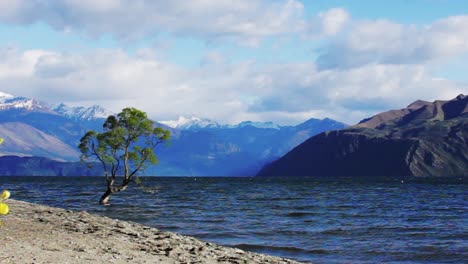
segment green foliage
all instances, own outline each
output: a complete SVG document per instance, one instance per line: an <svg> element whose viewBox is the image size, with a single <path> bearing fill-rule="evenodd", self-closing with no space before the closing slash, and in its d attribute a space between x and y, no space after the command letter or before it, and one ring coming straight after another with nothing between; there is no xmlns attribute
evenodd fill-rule
<svg viewBox="0 0 468 264"><path fill-rule="evenodd" d="M99 161L102 165L104 169L106 177L111 177L108 181L120 173L128 180L133 176L142 171L149 165L156 164L158 160L154 152L156 146L169 140L170 136L170 131L158 127L154 128L154 122L147 118L146 113L134 108L125 108L118 114L109 116L103 124L103 132L89 131L81 138L79 146L82 161Z"/></svg>

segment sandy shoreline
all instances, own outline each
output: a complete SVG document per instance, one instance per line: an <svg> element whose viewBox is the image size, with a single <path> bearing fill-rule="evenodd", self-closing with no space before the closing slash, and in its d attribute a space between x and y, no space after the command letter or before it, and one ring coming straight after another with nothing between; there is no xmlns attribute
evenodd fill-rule
<svg viewBox="0 0 468 264"><path fill-rule="evenodd" d="M13 200L7 200L10 207L10 214L2 218L3 225L0 229L0 263L164 263L274 263L300 263L291 260L248 252L238 249L220 246L193 238L163 231L135 223L122 221L81 212L76 212Z"/></svg>

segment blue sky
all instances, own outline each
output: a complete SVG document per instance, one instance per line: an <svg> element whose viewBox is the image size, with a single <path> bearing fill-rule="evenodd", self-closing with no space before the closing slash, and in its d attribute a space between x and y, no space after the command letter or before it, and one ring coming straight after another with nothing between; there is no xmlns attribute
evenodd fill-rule
<svg viewBox="0 0 468 264"><path fill-rule="evenodd" d="M100 104L113 111L129 106L139 106L157 120L177 119L179 115L211 118L222 123L236 123L244 120L273 121L282 124L295 124L310 118L330 117L352 124L370 115L392 108L402 108L415 99L449 99L467 91L468 49L468 5L465 1L437 0L396 0L390 1L350 0L309 1L289 0L188 1L72 0L57 1L19 0L0 1L0 90L17 95L33 97L54 103L62 101L72 105Z"/></svg>
<svg viewBox="0 0 468 264"><path fill-rule="evenodd" d="M333 0L321 1L307 0L302 2L305 4L307 12L311 14L335 7L340 7L349 11L353 16L365 19L387 19L396 21L407 24L420 24L429 23L437 19L455 15L462 15L468 13L468 6L465 1L453 0L394 0L390 1L368 0Z"/></svg>

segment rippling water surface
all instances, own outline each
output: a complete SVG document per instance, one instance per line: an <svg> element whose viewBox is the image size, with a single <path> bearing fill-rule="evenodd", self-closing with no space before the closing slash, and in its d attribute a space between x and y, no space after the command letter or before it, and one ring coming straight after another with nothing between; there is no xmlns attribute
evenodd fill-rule
<svg viewBox="0 0 468 264"><path fill-rule="evenodd" d="M166 231L172 231L225 245L234 246L247 250L317 263L376 263L380 262L409 263L463 263L468 260L468 231L467 184L423 183L329 182L305 178L143 178L145 188L155 192L145 192L133 185L127 190L112 197L111 206L98 206L97 201L105 189L103 178L15 177L0 177L0 188L12 190L12 198L75 210L83 210L124 220L129 220L156 227Z"/></svg>

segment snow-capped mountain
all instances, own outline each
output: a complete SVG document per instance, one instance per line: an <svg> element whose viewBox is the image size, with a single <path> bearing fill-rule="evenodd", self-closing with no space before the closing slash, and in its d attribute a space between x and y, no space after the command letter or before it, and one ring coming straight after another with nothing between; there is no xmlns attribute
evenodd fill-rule
<svg viewBox="0 0 468 264"><path fill-rule="evenodd" d="M94 105L90 107L73 107L63 104L65 103L61 103L52 108L53 111L60 114L72 119L83 120L93 120L102 118L106 118L114 113L109 111L98 105Z"/></svg>
<svg viewBox="0 0 468 264"><path fill-rule="evenodd" d="M217 128L215 129L221 128L232 129L245 127L250 126L258 128L263 128L280 129L280 126L272 122L263 122L245 121L240 123L236 125L230 125L220 124L216 122L209 119L196 117L192 117L188 118L181 116L177 120L163 121L159 121L159 123L163 124L172 128L183 130L193 129L208 128Z"/></svg>
<svg viewBox="0 0 468 264"><path fill-rule="evenodd" d="M242 122L237 125L236 125L232 127L243 127L250 126L258 128L267 128L276 129L280 129L280 126L272 122L257 122L249 121L245 121L243 122Z"/></svg>
<svg viewBox="0 0 468 264"><path fill-rule="evenodd" d="M114 113L107 110L100 106L96 105L89 107L71 107L61 103L53 107L46 103L35 99L23 97L17 97L13 95L1 92L0 93L0 110L21 110L33 112L38 112L54 114L58 114L66 117L71 119L80 120L93 120L102 118L106 118Z"/></svg>
<svg viewBox="0 0 468 264"><path fill-rule="evenodd" d="M14 98L14 96L13 95L1 92L0 93L0 103L2 103L2 105L5 101L6 100Z"/></svg>
<svg viewBox="0 0 468 264"><path fill-rule="evenodd" d="M79 157L79 150L76 148L81 137L86 131L102 129L102 121L97 118L106 117L109 112L99 106L85 107L68 107L63 104L56 107L52 107L47 103L34 99L22 97L18 97L8 94L0 92L0 134L5 140L0 152L0 156L5 155L30 156L39 156L59 160L76 161Z"/></svg>
<svg viewBox="0 0 468 264"><path fill-rule="evenodd" d="M209 128L217 128L221 127L217 122L207 119L196 117L190 117L188 118L181 116L176 120L164 121L157 121L160 123L170 127L173 128L184 130L190 129Z"/></svg>
<svg viewBox="0 0 468 264"><path fill-rule="evenodd" d="M43 102L34 99L23 97L16 97L10 94L0 92L0 110L8 110L15 109L31 111L50 111L50 109L49 105Z"/></svg>

